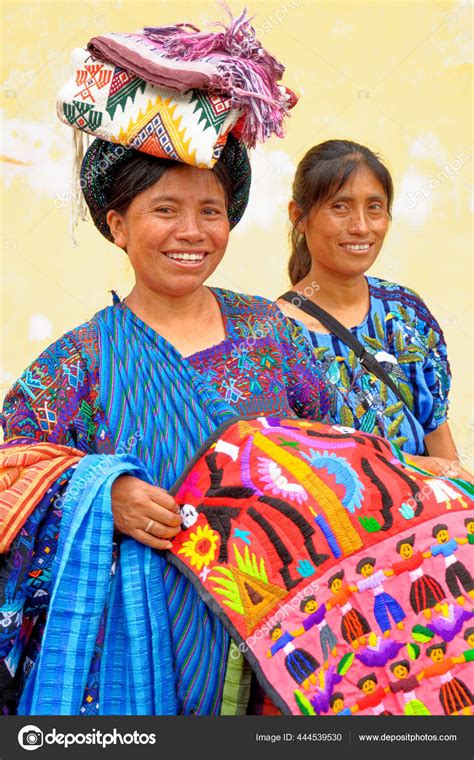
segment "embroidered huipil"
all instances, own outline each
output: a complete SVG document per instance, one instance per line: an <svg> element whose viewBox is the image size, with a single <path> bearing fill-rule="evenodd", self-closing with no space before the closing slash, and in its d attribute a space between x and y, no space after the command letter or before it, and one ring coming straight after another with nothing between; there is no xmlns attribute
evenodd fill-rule
<svg viewBox="0 0 474 760"><path fill-rule="evenodd" d="M319 372L310 348L296 327L283 317L274 305L262 298L246 296L219 289L212 290L220 305L227 336L221 343L185 359L240 415L263 414L285 415L321 419L325 417L330 406L331 390ZM100 405L100 348L97 327L92 320L68 333L44 351L26 370L7 395L2 416L6 446L43 441L73 447L87 454L114 454L114 434L105 408ZM26 676L37 657L45 624L50 579L37 574L30 592L37 598L42 583L44 604L39 608L33 604L34 620L26 614L21 624L28 642L18 667ZM187 621L182 618L190 612L176 604L176 583L170 580L167 587L171 629L178 649L193 650L193 643L186 638ZM99 634L96 646L96 656L92 665L83 700L82 714L97 714L99 707L99 665L101 653L101 638ZM176 686L178 702L183 713L198 712L199 699L190 700L188 692L196 665L190 656L189 665L184 665ZM129 312L137 327L153 338L153 330ZM224 661L229 640L226 635L219 643ZM220 694L216 692L214 712L219 712ZM58 531L62 514L58 510L55 518ZM116 304L116 309L128 309L124 304ZM170 565L170 578L177 573ZM29 638L29 631L34 624L34 633Z"/></svg>
<svg viewBox="0 0 474 760"><path fill-rule="evenodd" d="M326 377L339 392L334 396L336 407L332 414L340 424L387 438L408 453L423 454L425 435L433 431L446 420L451 377L445 341L441 328L421 298L413 291L405 287L373 277L367 277L370 297L370 309L363 322L350 330L367 351L375 355L405 399L405 404L381 380L364 370L354 353L346 344L334 335L305 330L307 337L311 340L315 354Z"/></svg>

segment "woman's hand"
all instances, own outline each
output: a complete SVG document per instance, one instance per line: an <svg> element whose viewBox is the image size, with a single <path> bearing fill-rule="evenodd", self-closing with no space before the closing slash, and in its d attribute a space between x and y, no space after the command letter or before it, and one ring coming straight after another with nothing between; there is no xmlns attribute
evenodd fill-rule
<svg viewBox="0 0 474 760"><path fill-rule="evenodd" d="M180 530L182 520L179 508L173 497L164 489L151 485L140 479L129 475L121 475L115 481L111 490L113 516L116 529L144 544L156 549L164 550L172 547L171 539L175 537Z"/></svg>
<svg viewBox="0 0 474 760"><path fill-rule="evenodd" d="M418 467L429 472L443 477L463 479L474 485L474 477L465 469L461 466L459 460L449 460L444 458L431 456L419 456L410 454L407 458L411 461Z"/></svg>

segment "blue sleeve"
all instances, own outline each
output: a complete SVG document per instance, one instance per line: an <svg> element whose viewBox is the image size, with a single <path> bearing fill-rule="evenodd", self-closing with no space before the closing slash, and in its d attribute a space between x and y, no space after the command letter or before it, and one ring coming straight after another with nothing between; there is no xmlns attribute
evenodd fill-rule
<svg viewBox="0 0 474 760"><path fill-rule="evenodd" d="M417 316L416 327L419 340L423 346L425 358L422 367L424 378L424 392L419 394L417 401L419 408L417 416L426 434L435 431L447 418L449 404L448 397L451 385L451 372L448 357L446 344L442 328L419 296L420 312L417 308Z"/></svg>

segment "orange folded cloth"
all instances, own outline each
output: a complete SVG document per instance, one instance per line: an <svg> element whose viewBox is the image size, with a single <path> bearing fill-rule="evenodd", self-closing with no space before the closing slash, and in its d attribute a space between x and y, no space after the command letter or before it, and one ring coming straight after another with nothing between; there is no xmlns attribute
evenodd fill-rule
<svg viewBox="0 0 474 760"><path fill-rule="evenodd" d="M36 506L56 480L70 467L76 464L85 454L73 448L46 443L35 443L31 444L21 444L0 448L0 553L7 553L12 542Z"/></svg>

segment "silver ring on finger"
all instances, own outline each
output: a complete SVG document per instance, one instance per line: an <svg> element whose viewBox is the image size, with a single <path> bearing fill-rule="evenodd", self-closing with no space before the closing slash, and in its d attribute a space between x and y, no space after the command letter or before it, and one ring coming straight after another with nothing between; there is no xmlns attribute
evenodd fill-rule
<svg viewBox="0 0 474 760"><path fill-rule="evenodd" d="M155 522L152 518L145 529L146 534L147 533L150 533L152 528L155 523Z"/></svg>

